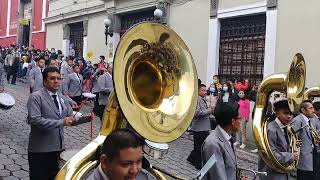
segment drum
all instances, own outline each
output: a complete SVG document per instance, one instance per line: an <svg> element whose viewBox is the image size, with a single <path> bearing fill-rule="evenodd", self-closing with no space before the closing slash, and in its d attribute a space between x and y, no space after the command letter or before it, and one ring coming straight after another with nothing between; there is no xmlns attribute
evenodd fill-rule
<svg viewBox="0 0 320 180"><path fill-rule="evenodd" d="M5 93L0 93L0 109L8 110L9 109L14 106L15 102L15 100L12 95Z"/></svg>
<svg viewBox="0 0 320 180"><path fill-rule="evenodd" d="M168 153L169 146L167 146L169 145L165 143L161 144L163 143L158 143L152 142L148 140L145 140L145 144L143 148L144 152L150 156L156 159L162 158L164 155Z"/></svg>

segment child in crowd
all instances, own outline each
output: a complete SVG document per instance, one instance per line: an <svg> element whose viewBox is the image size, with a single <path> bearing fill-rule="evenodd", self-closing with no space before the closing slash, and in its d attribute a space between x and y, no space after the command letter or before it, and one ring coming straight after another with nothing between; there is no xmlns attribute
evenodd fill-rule
<svg viewBox="0 0 320 180"><path fill-rule="evenodd" d="M246 130L247 124L249 120L250 112L250 103L249 99L245 96L245 94L243 90L240 90L238 93L238 99L239 109L239 113L242 119L241 120L241 127L237 134L237 142L234 143L235 146L241 143L241 144L240 148L242 149L246 147Z"/></svg>

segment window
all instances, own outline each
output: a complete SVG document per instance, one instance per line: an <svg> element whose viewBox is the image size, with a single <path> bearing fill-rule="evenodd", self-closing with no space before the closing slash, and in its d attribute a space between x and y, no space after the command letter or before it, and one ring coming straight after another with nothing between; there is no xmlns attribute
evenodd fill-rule
<svg viewBox="0 0 320 180"><path fill-rule="evenodd" d="M264 56L265 42L266 20L265 13L260 15L248 16L226 19L222 20L221 23L219 57L219 74L221 82L225 82L229 79L234 78L241 80L242 79L249 79L250 85L258 85L262 81L263 77Z"/></svg>

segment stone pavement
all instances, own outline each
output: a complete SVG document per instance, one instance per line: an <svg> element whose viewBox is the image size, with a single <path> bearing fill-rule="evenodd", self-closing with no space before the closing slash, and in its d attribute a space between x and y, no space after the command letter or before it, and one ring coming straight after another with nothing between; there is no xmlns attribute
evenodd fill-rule
<svg viewBox="0 0 320 180"><path fill-rule="evenodd" d="M30 129L26 122L26 118L27 114L26 109L26 104L29 94L29 90L24 83L19 82L15 85L7 84L5 88L5 92L12 94L16 100L16 105L9 110L0 110L0 179L11 180L21 179L25 180L29 179L28 174L29 166L28 168L27 153L28 137ZM193 148L192 136L187 133L175 141L169 144L169 153L162 159L157 159L155 160L149 157L152 164L166 171L189 180L196 175L197 171L193 166L186 161L186 159ZM66 149L78 149L83 147L89 143L90 139L90 123L72 127L67 127L65 130L65 139ZM257 165L257 155L237 150L237 154L240 167L243 167L252 169L256 169ZM93 137L96 137L98 133L100 125L100 121L95 118L93 129L94 133Z"/></svg>

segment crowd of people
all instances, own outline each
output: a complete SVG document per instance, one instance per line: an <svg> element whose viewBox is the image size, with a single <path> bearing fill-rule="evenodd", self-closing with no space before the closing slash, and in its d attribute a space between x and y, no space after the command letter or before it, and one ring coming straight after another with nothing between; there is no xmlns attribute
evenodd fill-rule
<svg viewBox="0 0 320 180"><path fill-rule="evenodd" d="M225 83L220 84L217 76L213 76L213 82L208 88L199 80L198 100L196 112L190 128L194 139L194 149L186 159L198 169L201 169L206 162L214 155L216 162L207 174L206 179L210 180L217 179L225 180L234 179L246 179L246 177L239 177L237 172L238 168L235 147L239 145L241 149L246 147L246 131L250 117L250 101L254 102L257 91L255 87L250 89L248 80L237 82L239 81L230 80ZM266 131L269 145L275 159L280 163L287 165L297 162L297 170L289 172L282 172L274 168L270 162L272 160L259 157L258 167L258 171L263 172L267 172L267 176L261 176L260 179L268 180L313 179L320 179L320 174L319 170L320 164L319 148L320 116L320 101L304 100L300 105L299 112L292 112L285 94L274 91L270 96L264 117L269 121ZM293 151L293 139L294 137L301 140L300 151ZM293 138L292 134L296 134Z"/></svg>
<svg viewBox="0 0 320 180"><path fill-rule="evenodd" d="M94 116L92 114L82 114L77 112L86 98L83 94L94 94L94 106L93 110L95 115L102 118L108 97L113 88L112 73L113 68L112 63L106 63L105 56L100 56L98 63L92 65L91 61L86 61L83 57L64 56L60 50L56 51L53 47L50 51L48 49L42 50L20 46L14 46L7 47L0 47L1 74L5 71L7 82L15 85L18 77L26 79L30 89L30 94L27 105L28 114L27 118L27 122L31 127L28 149L29 174L31 179L37 180L54 179L59 169L59 155L64 149L64 126L73 126L92 121Z"/></svg>

